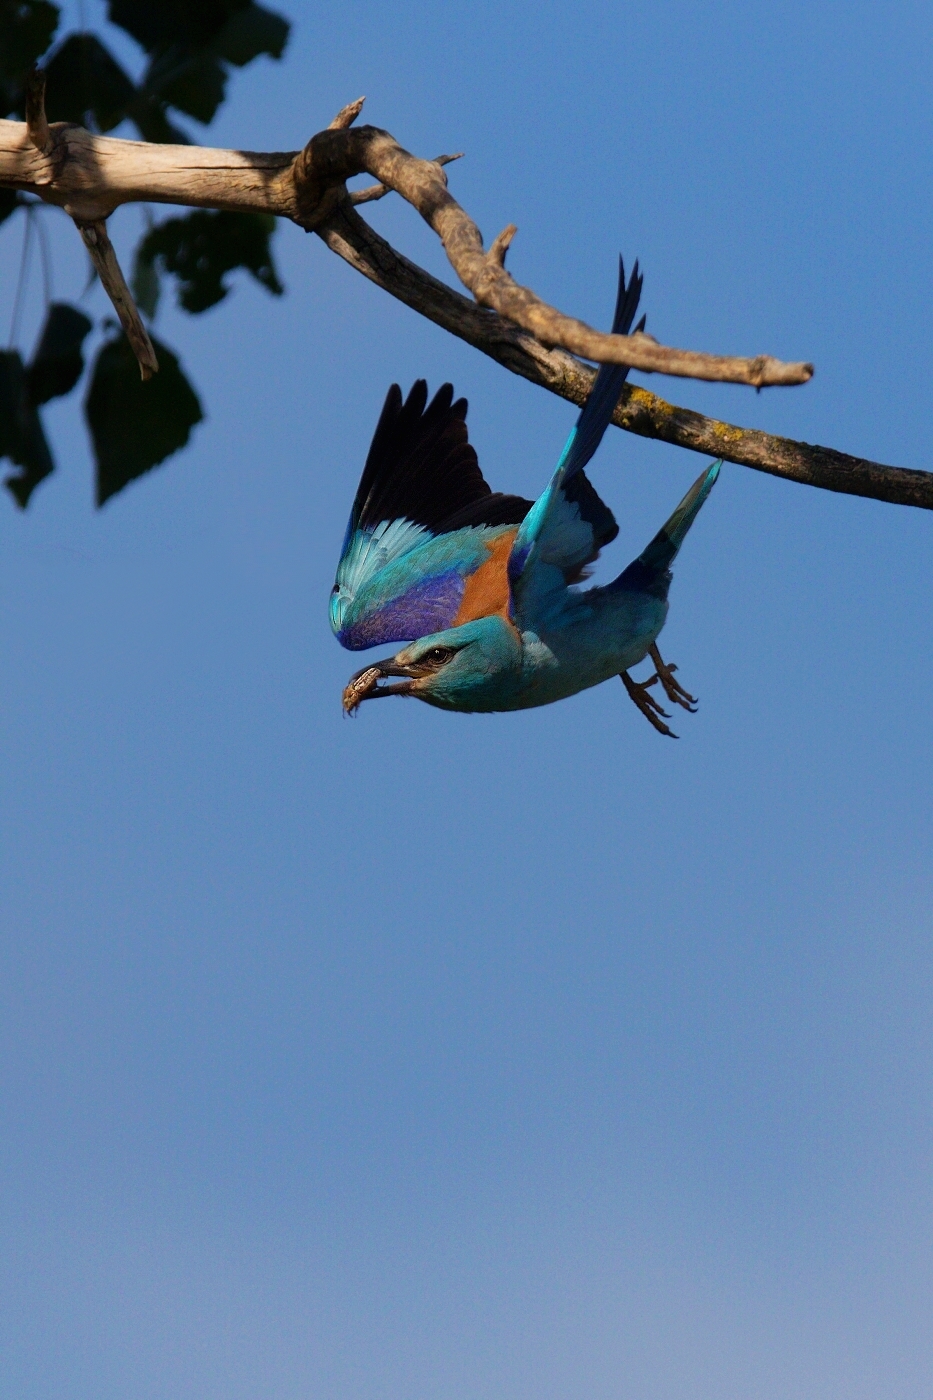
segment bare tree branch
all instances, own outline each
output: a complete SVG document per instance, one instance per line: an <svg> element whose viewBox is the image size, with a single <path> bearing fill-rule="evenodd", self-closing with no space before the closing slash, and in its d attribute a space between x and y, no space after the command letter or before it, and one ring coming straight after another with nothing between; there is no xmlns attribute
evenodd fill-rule
<svg viewBox="0 0 933 1400"><path fill-rule="evenodd" d="M486 252L479 228L448 191L446 178L435 162L422 160L405 151L388 132L369 126L351 129L346 126L318 133L295 159L293 175L299 202L298 222L310 230L327 219L333 207L333 188L364 170L401 195L417 210L439 236L455 272L479 304L491 307L534 335L544 345L563 348L598 362L623 364L649 372L754 385L803 384L813 375L812 364L788 364L763 355L753 359L712 355L662 346L646 335L618 336L597 332L583 322L559 312L513 280L504 267L504 251L516 231L511 224Z"/></svg>
<svg viewBox="0 0 933 1400"><path fill-rule="evenodd" d="M783 479L838 492L933 510L933 473L884 465L826 448L726 423L669 403L641 387L626 384L612 420L621 429L773 474ZM562 350L545 348L535 338L493 312L480 307L405 258L372 229L346 201L316 232L329 247L358 271L410 307L526 379L580 406L587 400L596 371Z"/></svg>
<svg viewBox="0 0 933 1400"><path fill-rule="evenodd" d="M392 295L516 373L577 405L585 402L596 371L515 319L463 296L398 253L357 214L352 203L369 191L346 192L345 179L366 169L375 175L381 188L398 190L439 231L459 276L458 259L470 276L476 271L495 280L514 230L509 226L484 253L478 230L446 191L441 163L419 161L402 150L386 132L347 129L362 107L362 100L349 105L303 152L267 154L157 145L94 136L78 127L55 123L42 144L40 124L33 115L31 125L0 121L0 184L29 190L62 207L81 224L96 224L122 203L139 200L212 208L264 210L313 228L331 250ZM933 510L933 473L897 468L718 421L668 403L640 387L626 385L612 421L628 431L715 456L805 484ZM636 358L637 341L657 357L691 355L659 346L648 337L602 337L600 341L621 344L622 362L637 368L661 368ZM538 300L508 279L505 302L514 294ZM360 150L330 143L362 138Z"/></svg>
<svg viewBox="0 0 933 1400"><path fill-rule="evenodd" d="M498 311L543 342L600 362L624 364L648 372L761 386L805 383L813 373L811 364L788 364L763 355L751 359L666 348L647 335L620 336L601 333L549 306L512 279L502 266L503 234L487 253L478 227L449 193L441 164L410 155L389 133L373 127L350 128L362 105L362 98L342 110L328 129L319 133L298 154L260 154L122 141L93 135L77 127L56 123L50 128L50 151L38 151L21 123L0 122L0 183L31 190L83 223L98 223L123 202L144 200L214 208L259 209L292 219L310 231L326 220L345 195L345 180L366 172L407 199L437 233L460 280L480 303Z"/></svg>
<svg viewBox="0 0 933 1400"><path fill-rule="evenodd" d="M140 366L141 379L148 380L159 367L153 345L127 285L103 221L85 223L75 220L76 226L88 251L101 282L113 305Z"/></svg>

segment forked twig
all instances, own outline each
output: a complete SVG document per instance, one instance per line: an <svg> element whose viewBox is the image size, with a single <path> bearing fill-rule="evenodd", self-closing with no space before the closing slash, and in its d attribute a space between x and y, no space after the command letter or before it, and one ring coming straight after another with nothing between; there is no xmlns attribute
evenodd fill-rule
<svg viewBox="0 0 933 1400"><path fill-rule="evenodd" d="M650 336L607 337L549 307L510 278L502 266L514 229L509 225L485 251L478 228L448 193L442 162L421 161L402 149L389 134L372 128L349 130L363 103L351 103L302 152L262 153L145 143L98 136L70 124L45 122L38 77L27 101L28 123L0 121L0 187L26 190L65 209L81 226L97 226L123 202L144 201L215 209L254 210L286 217L316 232L330 248L376 285L516 373L579 406L590 392L596 370L576 357L617 360L639 369L757 384L800 381L810 375L810 366L699 355L660 346ZM625 385L612 421L625 430L719 457L798 482L890 502L933 509L933 473L888 466L816 446L714 420L669 403L638 386ZM348 194L345 180L368 169L383 188L396 190L418 210L440 236L453 266L474 297L464 296L400 254L359 216L353 204L377 197L374 187ZM114 257L118 278L104 284L124 297L122 322L132 321L133 303ZM143 326L137 353L152 349Z"/></svg>
<svg viewBox="0 0 933 1400"><path fill-rule="evenodd" d="M328 129L317 134L295 158L291 171L298 203L296 221L311 231L327 221L335 210L334 190L343 188L348 179L365 172L375 176L381 185L396 191L415 208L438 235L456 274L480 305L490 307L531 333L543 346L559 347L596 362L623 364L646 372L753 385L795 385L807 382L814 372L810 363L786 363L763 354L753 358L718 356L666 347L642 333L623 336L602 333L550 306L529 289L515 282L504 266L504 254L515 232L510 224L486 251L477 225L448 191L446 178L437 163L412 156L386 131L370 126L350 128L365 100L361 98L341 110Z"/></svg>
<svg viewBox="0 0 933 1400"><path fill-rule="evenodd" d="M753 357L719 356L667 347L641 332L627 337L602 333L548 305L531 290L518 284L504 268L504 253L515 232L510 224L486 251L479 228L449 192L442 161L426 161L409 153L387 132L371 126L352 127L364 103L362 98L348 105L297 154L236 152L125 141L95 135L62 122L49 127L37 110L23 145L20 123L0 122L0 185L30 189L48 202L58 203L82 225L99 223L124 201L152 201L220 209L252 209L288 217L310 231L326 223L341 202L352 202L345 181L369 172L380 185L357 193L359 203L382 196L382 187L396 191L417 210L437 234L459 279L480 305L497 311L548 347L557 347L598 362L623 364L647 372L753 385L802 384L812 376L812 364L783 362L766 355Z"/></svg>
<svg viewBox="0 0 933 1400"><path fill-rule="evenodd" d="M102 285L110 298L139 363L142 380L148 380L159 368L156 354L124 277L103 220L83 221L76 217L74 221L89 253ZM26 130L29 141L41 155L48 156L53 152L55 142L45 111L46 73L35 67L27 80L25 99Z"/></svg>

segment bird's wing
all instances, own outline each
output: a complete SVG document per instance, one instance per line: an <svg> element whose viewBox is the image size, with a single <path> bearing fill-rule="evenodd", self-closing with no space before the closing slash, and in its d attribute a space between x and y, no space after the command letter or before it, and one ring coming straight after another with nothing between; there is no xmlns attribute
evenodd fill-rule
<svg viewBox="0 0 933 1400"><path fill-rule="evenodd" d="M467 400L454 401L452 385L444 384L428 406L426 381L417 380L404 403L398 385L390 387L366 462L349 521L331 600L331 625L339 641L351 650L426 636L488 611L507 610L509 597L506 563L516 530L533 503L518 497L493 493L483 477L466 429Z"/></svg>
<svg viewBox="0 0 933 1400"><path fill-rule="evenodd" d="M594 561L602 547L616 537L619 529L613 516L582 471L596 451L610 421L629 368L625 366L602 365L591 392L566 445L549 484L520 525L507 565L515 618L530 614L548 595L579 579L585 566ZM626 287L624 267L620 257L618 293L612 332L628 335L638 306L642 284L637 262ZM644 316L635 330L644 329Z"/></svg>

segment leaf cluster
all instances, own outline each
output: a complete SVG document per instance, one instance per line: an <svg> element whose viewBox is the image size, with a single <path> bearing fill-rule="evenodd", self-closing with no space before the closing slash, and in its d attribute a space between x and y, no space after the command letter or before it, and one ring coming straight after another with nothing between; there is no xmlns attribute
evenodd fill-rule
<svg viewBox="0 0 933 1400"><path fill-rule="evenodd" d="M46 112L50 122L65 121L104 133L129 120L146 142L190 144L191 136L176 124L178 114L207 125L225 99L229 72L263 55L279 59L291 29L288 20L252 0L109 0L107 17L137 43L147 58L141 77L134 81L98 34L85 30L68 33L53 47L61 11L51 0L0 0L0 115L24 119L26 81L40 58L46 74ZM106 338L93 363L84 410L96 458L98 504L183 446L203 411L172 350L155 341L161 371L143 385L135 360L122 334ZM270 249L275 220L256 213L197 211L150 226L136 249L133 285L139 308L152 319L159 303L163 275L176 278L179 305L192 315L204 312L228 295L230 273L242 267L273 295L283 292ZM84 372L83 344L93 325L80 309L60 302L50 305L39 343L27 365L16 348L0 354L0 453L21 469L5 483L23 508L35 487L55 466L38 411L50 398L71 392ZM15 191L0 190L0 224L29 202Z"/></svg>
<svg viewBox="0 0 933 1400"><path fill-rule="evenodd" d="M58 6L47 0L0 0L0 115L24 118L25 81L37 61L47 50L58 27L60 11Z"/></svg>
<svg viewBox="0 0 933 1400"><path fill-rule="evenodd" d="M289 23L283 17L249 0L108 0L108 20L134 38L149 59L141 79L135 83L100 38L87 30L67 35L46 63L46 110L50 121L70 121L105 133L129 118L145 141L187 143L190 137L172 122L172 110L209 124L225 97L229 68L243 66L263 54L280 59L288 39ZM0 0L0 104L5 115L24 116L25 81L37 60L47 52L58 27L60 8L48 0Z"/></svg>
<svg viewBox="0 0 933 1400"><path fill-rule="evenodd" d="M0 351L0 457L7 456L22 470L5 483L21 506L25 507L33 488L53 470L53 461L38 411L39 407L53 398L69 394L80 378L84 368L83 343L92 328L92 321L78 309L65 303L51 303L34 354L26 366L17 350Z"/></svg>
<svg viewBox="0 0 933 1400"><path fill-rule="evenodd" d="M178 300L183 309L193 314L203 312L223 299L230 290L224 277L238 267L245 269L272 294L281 295L284 289L277 275L271 254L270 239L275 227L274 216L253 212L205 211L199 210L183 218L171 218L153 227L138 246L133 283L134 295L139 306L150 316L155 315L160 289L158 268L175 275L178 280Z"/></svg>

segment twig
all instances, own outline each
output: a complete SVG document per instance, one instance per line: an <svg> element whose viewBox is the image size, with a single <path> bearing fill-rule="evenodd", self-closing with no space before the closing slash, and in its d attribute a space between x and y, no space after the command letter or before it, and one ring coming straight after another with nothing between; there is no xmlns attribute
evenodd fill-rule
<svg viewBox="0 0 933 1400"><path fill-rule="evenodd" d="M490 262L504 268L506 255L513 239L518 230L514 224L509 224L498 234L491 245L487 256Z"/></svg>
<svg viewBox="0 0 933 1400"><path fill-rule="evenodd" d="M29 139L38 151L43 154L48 154L51 149L51 136L44 103L46 80L46 73L35 67L27 79L25 95L25 111L27 132Z"/></svg>
<svg viewBox="0 0 933 1400"><path fill-rule="evenodd" d="M26 190L64 209L82 224L96 224L123 202L140 201L222 209L263 211L304 223L312 190L296 181L295 165L306 153L258 153L183 146L174 147L96 136L72 125L52 124L48 153L37 150L24 123L0 121L0 187ZM329 186L326 219L318 202L315 230L331 250L387 292L516 373L577 405L586 401L595 371L562 348L550 348L513 320L455 291L397 252L358 215L343 184ZM641 388L626 385L612 421L628 431L727 459L798 483L933 510L933 473L888 466L820 447L724 423L668 403ZM458 209L443 187L439 165L415 160L383 133L377 133L380 183L395 189L404 181L388 177L396 160L399 169L426 173L432 195L444 196L434 215L427 205L419 211L442 226L453 204L451 247L457 248ZM355 102L340 113L326 139L339 141L360 135L346 128L362 106ZM320 196L327 174L313 149L312 167ZM503 234L481 258L487 269L493 252L505 251ZM645 334L638 343L667 355L686 353L666 351ZM477 229L467 241L467 253L482 247ZM602 337L633 346L639 339ZM336 153L347 169L347 151ZM635 368L649 367L631 357Z"/></svg>
<svg viewBox="0 0 933 1400"><path fill-rule="evenodd" d="M669 403L639 386L625 385L613 417L613 424L630 432L717 457L802 484L898 504L933 510L933 473L885 465L826 448L726 423ZM327 246L370 280L447 331L474 346L511 371L579 406L586 401L596 375L593 369L561 349L546 349L532 336L444 284L397 252L345 201L330 222L315 231Z"/></svg>
<svg viewBox="0 0 933 1400"><path fill-rule="evenodd" d="M337 114L340 125L318 133L295 159L292 172L298 203L296 221L311 231L330 217L334 207L333 192L353 176L367 171L409 201L439 236L456 274L481 305L491 307L534 335L543 345L562 348L588 359L677 376L748 384L754 386L803 384L813 376L813 366L808 363L786 363L763 354L752 358L718 356L666 347L640 333L625 337L602 333L546 304L531 290L516 283L504 269L501 244L487 253L478 227L451 195L438 164L411 155L387 132L371 126L350 129L349 124L362 106L361 100Z"/></svg>
<svg viewBox="0 0 933 1400"><path fill-rule="evenodd" d="M123 275L103 221L85 223L75 220L76 226L89 253L101 282L115 309L140 366L141 378L145 381L158 371L159 365L153 346Z"/></svg>
<svg viewBox="0 0 933 1400"><path fill-rule="evenodd" d="M340 110L329 125L328 130L340 130L351 126L360 113L366 100L365 96L362 96Z"/></svg>
<svg viewBox="0 0 933 1400"><path fill-rule="evenodd" d="M389 186L379 183L357 190L349 192L351 203L355 206L380 199L392 191ZM434 165L444 166L463 157L463 151L458 153L441 155L435 158Z"/></svg>
<svg viewBox="0 0 933 1400"><path fill-rule="evenodd" d="M52 150L44 156L23 139L23 124L0 121L0 185L29 189L86 224L104 219L121 203L150 201L220 209L252 209L290 218L310 231L326 222L346 196L346 180L366 172L411 203L437 233L460 280L481 305L489 306L532 334L544 345L561 347L594 361L626 364L641 371L762 386L804 383L812 374L811 364L787 364L765 355L751 358L709 355L662 346L646 335L618 336L603 334L555 309L513 280L496 257L485 250L479 228L449 193L442 165L410 155L386 132L373 127L350 128L363 103L361 99L341 110L328 129L319 133L298 154L228 151L124 141L92 134L60 122L51 127Z"/></svg>

